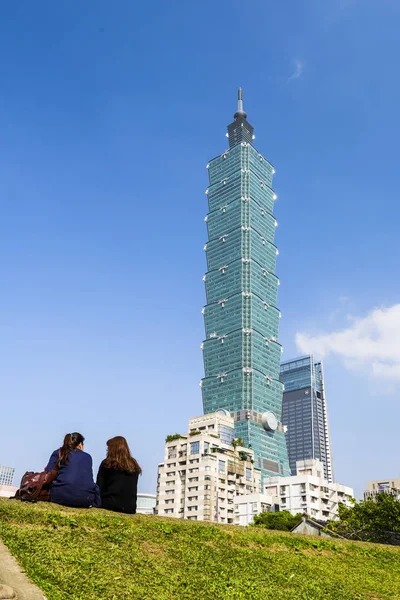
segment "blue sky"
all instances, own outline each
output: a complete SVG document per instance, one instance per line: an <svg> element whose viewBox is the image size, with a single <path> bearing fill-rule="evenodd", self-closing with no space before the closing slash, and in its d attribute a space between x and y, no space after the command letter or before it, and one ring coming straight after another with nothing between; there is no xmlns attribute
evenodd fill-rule
<svg viewBox="0 0 400 600"><path fill-rule="evenodd" d="M2 5L0 23L0 206L0 333L1 463L17 467L17 480L25 470L40 470L67 431L82 431L97 470L109 436L124 434L144 471L140 491L155 491L157 462L162 462L165 434L186 430L188 418L202 413L199 379L204 375L201 354L205 226L207 177L206 162L226 148L225 127L232 120L238 85L244 88L244 106L255 129L257 148L276 166L276 176L280 290L278 304L282 312L280 337L286 359L311 350L324 357L336 478L361 492L367 479L399 476L398 451L400 352L396 345L400 335L398 262L399 187L398 153L400 89L398 73L400 6L396 0L321 0L164 2L32 2L22 0Z"/></svg>

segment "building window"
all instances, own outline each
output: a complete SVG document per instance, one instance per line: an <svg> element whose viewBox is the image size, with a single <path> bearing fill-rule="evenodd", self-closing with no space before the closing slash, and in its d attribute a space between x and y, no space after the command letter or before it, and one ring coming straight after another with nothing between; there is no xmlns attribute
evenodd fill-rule
<svg viewBox="0 0 400 600"><path fill-rule="evenodd" d="M247 481L251 481L252 475L252 473L250 468L246 468L246 479Z"/></svg>
<svg viewBox="0 0 400 600"><path fill-rule="evenodd" d="M230 427L224 425L220 425L219 434L220 432L220 437L221 441L226 442L224 443L230 444L234 438L234 429Z"/></svg>
<svg viewBox="0 0 400 600"><path fill-rule="evenodd" d="M191 454L199 454L200 452L200 442L198 441L196 442L192 442L191 445Z"/></svg>
<svg viewBox="0 0 400 600"><path fill-rule="evenodd" d="M209 447L209 442L204 442L204 453L208 453Z"/></svg>
<svg viewBox="0 0 400 600"><path fill-rule="evenodd" d="M226 464L225 461L219 460L218 463L218 468L219 472L223 472L223 473L225 472L225 468Z"/></svg>

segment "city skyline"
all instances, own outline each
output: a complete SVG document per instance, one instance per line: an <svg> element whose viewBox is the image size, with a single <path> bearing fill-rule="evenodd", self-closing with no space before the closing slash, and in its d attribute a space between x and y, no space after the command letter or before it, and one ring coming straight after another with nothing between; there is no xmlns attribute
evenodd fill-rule
<svg viewBox="0 0 400 600"><path fill-rule="evenodd" d="M279 192L275 210L278 222L280 335L284 360L302 354L323 355L336 479L355 488L360 498L367 481L399 476L396 422L400 415L397 341L400 286L392 270L400 258L397 148L400 86L396 77L400 12L397 3L352 1L249 3L250 40L245 40L243 6L233 2L182 3L176 12L163 2L138 7L125 0L115 9L103 0L94 5L7 3L0 24L0 66L4 83L0 103L0 198L1 206L0 265L2 288L0 317L2 433L0 437L0 463L15 466L15 484L26 470L41 470L68 431L82 431L96 470L105 453L106 439L124 434L143 469L138 491L152 492L166 434L185 430L189 416L203 412L199 382L203 372L200 344L204 334L202 311L204 292L205 196L207 159L220 149L236 89L243 86L256 130L255 144L275 164L274 184ZM27 452L33 422L37 435ZM376 406L384 417L377 427ZM243 31L241 44L231 35ZM377 44L376 30L385 32Z"/></svg>

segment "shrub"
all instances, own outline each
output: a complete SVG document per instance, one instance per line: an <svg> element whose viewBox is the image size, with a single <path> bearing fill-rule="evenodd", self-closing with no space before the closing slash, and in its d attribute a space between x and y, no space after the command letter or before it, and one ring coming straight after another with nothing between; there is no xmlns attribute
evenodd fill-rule
<svg viewBox="0 0 400 600"><path fill-rule="evenodd" d="M184 439L183 436L177 433L174 434L166 435L165 442L169 442L174 441L180 439Z"/></svg>
<svg viewBox="0 0 400 600"><path fill-rule="evenodd" d="M301 520L302 516L300 512L299 514L293 515L288 511L284 510L285 511L273 512L264 512L259 514L254 517L254 525L258 527L262 527L268 529L285 531L289 531L295 527Z"/></svg>

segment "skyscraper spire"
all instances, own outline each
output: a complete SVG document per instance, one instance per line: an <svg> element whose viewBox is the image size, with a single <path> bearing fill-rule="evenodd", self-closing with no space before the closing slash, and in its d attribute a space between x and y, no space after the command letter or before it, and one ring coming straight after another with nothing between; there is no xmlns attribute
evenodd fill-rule
<svg viewBox="0 0 400 600"><path fill-rule="evenodd" d="M243 142L251 144L254 137L253 133L254 129L247 120L247 113L243 109L242 89L241 86L238 90L238 109L234 116L234 120L228 127L229 148L235 147L234 146Z"/></svg>
<svg viewBox="0 0 400 600"><path fill-rule="evenodd" d="M237 119L238 117L247 118L247 114L243 109L242 89L241 86L238 90L238 109L236 113L234 114L234 118Z"/></svg>

